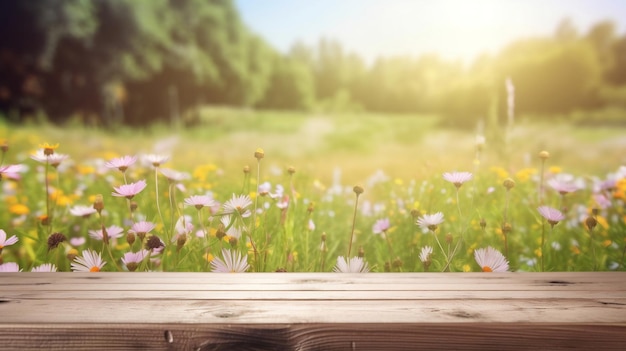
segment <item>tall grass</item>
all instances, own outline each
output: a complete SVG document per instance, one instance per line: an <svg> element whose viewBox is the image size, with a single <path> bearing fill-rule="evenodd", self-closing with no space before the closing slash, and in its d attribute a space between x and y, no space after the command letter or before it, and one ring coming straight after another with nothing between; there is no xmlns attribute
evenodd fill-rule
<svg viewBox="0 0 626 351"><path fill-rule="evenodd" d="M621 129L596 129L591 134L566 124L518 124L508 134L505 156L487 139L478 158L475 132L437 129L435 117L366 115L316 116L220 109L205 111L197 127L173 131L167 126L153 126L144 130L123 128L114 132L80 127L61 128L50 125L0 125L0 136L8 143L2 165L19 164L25 167L14 177L3 173L0 201L0 228L20 241L1 250L2 262L16 262L24 272L43 263L53 263L61 270L70 270L70 262L89 248L99 253L106 262L103 271L127 270L121 259L129 253L140 253L152 236L164 244L144 258L137 270L208 271L215 260L224 258L224 249L242 253L252 271L332 271L340 255L362 256L372 271L423 271L426 267L418 255L425 246L434 247L428 271L481 271L473 256L477 249L490 246L505 254L511 271L540 271L542 260L548 271L624 270L626 173ZM53 151L70 156L57 168L49 169L29 156L44 142L61 144ZM142 156L151 153L171 156L161 167L183 172L180 178L168 178L151 164L141 162ZM147 187L130 199L112 196L115 186L145 179ZM536 210L542 203L562 211L567 218L551 228ZM124 155L138 155L140 160L124 173L104 166L105 162ZM92 207L100 194L104 205L101 215L73 216L69 210L78 205ZM415 222L425 214L442 213L445 219L434 231L419 227ZM122 235L106 244L88 234L112 226L122 227ZM143 240L128 234L133 224L144 219L157 225ZM458 187L442 178L443 172L472 171L472 179ZM193 195L209 195L220 205L199 208L184 204ZM564 195L547 185L551 179L576 183L578 190ZM251 205L228 214L224 205L235 196L249 197ZM382 235L374 233L373 226L383 218L391 224ZM68 239L51 248L49 239L54 232ZM550 151L542 174L539 151ZM255 157L256 148L263 148L264 158ZM355 184L365 190L355 198ZM49 222L44 221L49 203Z"/></svg>

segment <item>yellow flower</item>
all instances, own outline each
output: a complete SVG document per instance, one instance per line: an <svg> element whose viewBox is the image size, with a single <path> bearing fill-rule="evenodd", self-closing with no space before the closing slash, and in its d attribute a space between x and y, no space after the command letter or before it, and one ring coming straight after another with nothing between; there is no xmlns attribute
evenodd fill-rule
<svg viewBox="0 0 626 351"><path fill-rule="evenodd" d="M509 177L509 173L503 168L493 166L495 167L490 167L490 171L494 172L498 178L502 180L505 179Z"/></svg>
<svg viewBox="0 0 626 351"><path fill-rule="evenodd" d="M552 166L549 168L549 172L553 174L557 174L562 172L562 168L557 166Z"/></svg>
<svg viewBox="0 0 626 351"><path fill-rule="evenodd" d="M525 182L529 180L531 176L537 173L537 170L534 168L526 168L519 171L515 174L515 177L521 182Z"/></svg>
<svg viewBox="0 0 626 351"><path fill-rule="evenodd" d="M99 154L101 158L108 160L120 157L121 156L117 153L112 151L104 151Z"/></svg>
<svg viewBox="0 0 626 351"><path fill-rule="evenodd" d="M596 217L597 223L604 229L608 229L609 227L609 225L607 219L604 217L599 215Z"/></svg>
<svg viewBox="0 0 626 351"><path fill-rule="evenodd" d="M7 204L14 204L18 203L18 199L17 196L13 195L9 195L5 197L5 200Z"/></svg>
<svg viewBox="0 0 626 351"><path fill-rule="evenodd" d="M613 198L618 199L622 199L622 200L626 199L626 178L622 178L616 182L616 188L614 192L613 193Z"/></svg>
<svg viewBox="0 0 626 351"><path fill-rule="evenodd" d="M578 255L581 253L581 252L578 246L571 246L571 250L573 254Z"/></svg>
<svg viewBox="0 0 626 351"><path fill-rule="evenodd" d="M322 191L326 190L326 186L323 184L317 179L316 178L313 182L313 186L317 189Z"/></svg>
<svg viewBox="0 0 626 351"><path fill-rule="evenodd" d="M464 266L463 264L463 271L466 272L470 272L471 270L471 266L469 264L465 264Z"/></svg>
<svg viewBox="0 0 626 351"><path fill-rule="evenodd" d="M65 206L73 204L74 200L77 196L73 194L67 195L66 195L60 190L55 190L50 196L51 200L55 201L57 205L64 206Z"/></svg>
<svg viewBox="0 0 626 351"><path fill-rule="evenodd" d="M542 253L541 249L537 248L534 252L537 257L542 257Z"/></svg>
<svg viewBox="0 0 626 351"><path fill-rule="evenodd" d="M217 170L217 167L213 164L203 164L205 165L200 165L196 167L192 173L192 177L197 180L202 182L206 181L207 177L208 177L209 173L213 172Z"/></svg>
<svg viewBox="0 0 626 351"><path fill-rule="evenodd" d="M9 208L9 212L16 215L25 215L29 213L30 212L28 207L22 204L16 204L18 203L11 205Z"/></svg>
<svg viewBox="0 0 626 351"><path fill-rule="evenodd" d="M394 181L395 184L397 185L401 185L403 184L403 180L399 178L395 178Z"/></svg>
<svg viewBox="0 0 626 351"><path fill-rule="evenodd" d="M77 170L79 174L83 175L87 175L95 173L95 168L92 166L81 165L77 165Z"/></svg>
<svg viewBox="0 0 626 351"><path fill-rule="evenodd" d="M50 155L54 154L54 150L58 148L59 146L59 144L49 144L46 142L47 143L40 144L39 147L43 149L44 153L44 155Z"/></svg>
<svg viewBox="0 0 626 351"><path fill-rule="evenodd" d="M214 257L211 253L207 253L203 255L203 258L208 262L209 262L213 261Z"/></svg>
<svg viewBox="0 0 626 351"><path fill-rule="evenodd" d="M611 245L612 243L612 241L608 239L606 241L605 239L602 243L602 246L606 248L607 247Z"/></svg>

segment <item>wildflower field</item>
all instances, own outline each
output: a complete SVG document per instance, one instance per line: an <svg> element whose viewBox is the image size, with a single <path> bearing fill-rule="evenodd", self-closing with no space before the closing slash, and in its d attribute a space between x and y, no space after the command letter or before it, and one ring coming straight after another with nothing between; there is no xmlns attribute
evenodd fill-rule
<svg viewBox="0 0 626 351"><path fill-rule="evenodd" d="M105 130L71 125L60 127L46 124L0 125L1 150L0 177L0 271L142 271L285 272L560 271L625 270L626 236L626 166L624 131L618 128L583 129L558 121L472 130L446 130L436 127L437 118L426 116L381 116L368 114L330 116L215 109L206 111L200 124L185 130L163 125L142 129Z"/></svg>

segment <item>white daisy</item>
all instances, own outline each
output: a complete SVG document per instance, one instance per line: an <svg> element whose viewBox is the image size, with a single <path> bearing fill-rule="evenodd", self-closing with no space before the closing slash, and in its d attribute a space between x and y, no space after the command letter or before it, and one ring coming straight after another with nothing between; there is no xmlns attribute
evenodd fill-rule
<svg viewBox="0 0 626 351"><path fill-rule="evenodd" d="M488 247L475 250L474 255L476 261L481 268L483 272L507 272L509 268L508 262L504 256L497 250L492 247Z"/></svg>
<svg viewBox="0 0 626 351"><path fill-rule="evenodd" d="M106 261L103 261L99 253L96 252L89 249L82 251L82 257L76 257L71 264L71 269L75 272L100 272L100 271L106 263Z"/></svg>
<svg viewBox="0 0 626 351"><path fill-rule="evenodd" d="M369 272L369 267L367 262L361 257L353 257L348 261L342 256L338 256L336 265L332 271L339 273L365 273Z"/></svg>
<svg viewBox="0 0 626 351"><path fill-rule="evenodd" d="M238 251L223 249L222 252L223 259L218 258L214 258L211 262L212 272L221 273L238 273L245 272L249 267L247 260L247 256L242 256Z"/></svg>

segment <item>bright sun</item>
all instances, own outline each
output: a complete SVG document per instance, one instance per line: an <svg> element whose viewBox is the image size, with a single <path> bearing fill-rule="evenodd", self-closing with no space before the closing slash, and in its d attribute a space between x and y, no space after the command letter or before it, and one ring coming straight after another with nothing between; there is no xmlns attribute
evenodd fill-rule
<svg viewBox="0 0 626 351"><path fill-rule="evenodd" d="M346 43L353 43L354 47L367 47L370 52L435 52L446 58L452 58L468 61L484 51L494 52L513 38L518 37L520 32L527 33L531 32L539 15L532 3L516 1L480 0L468 1L438 0L440 1L425 1L375 2L372 6L360 9L346 18L337 31L342 41Z"/></svg>

